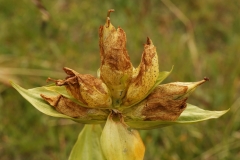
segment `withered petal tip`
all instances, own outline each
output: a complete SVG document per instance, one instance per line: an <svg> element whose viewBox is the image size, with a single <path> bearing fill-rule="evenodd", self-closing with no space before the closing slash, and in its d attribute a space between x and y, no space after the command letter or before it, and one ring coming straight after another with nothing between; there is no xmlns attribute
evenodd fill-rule
<svg viewBox="0 0 240 160"><path fill-rule="evenodd" d="M50 82L56 82L58 80L53 79L49 77L48 77L46 81L47 83Z"/></svg>
<svg viewBox="0 0 240 160"><path fill-rule="evenodd" d="M106 23L107 24L106 28L108 28L110 25L110 16L111 12L112 12L116 11L113 9L109 9L107 14L107 18Z"/></svg>
<svg viewBox="0 0 240 160"><path fill-rule="evenodd" d="M61 68L64 70L68 70L70 68L66 67Z"/></svg>
<svg viewBox="0 0 240 160"><path fill-rule="evenodd" d="M204 77L205 82L206 81L210 81L210 80L208 77Z"/></svg>
<svg viewBox="0 0 240 160"><path fill-rule="evenodd" d="M106 24L107 24L106 28L108 28L110 25L110 19L111 18L107 17L107 20Z"/></svg>
<svg viewBox="0 0 240 160"><path fill-rule="evenodd" d="M116 11L113 9L109 9L107 15L107 17L110 17L111 12L112 12Z"/></svg>
<svg viewBox="0 0 240 160"><path fill-rule="evenodd" d="M147 40L146 44L149 45L152 43L150 38L148 37L147 36Z"/></svg>

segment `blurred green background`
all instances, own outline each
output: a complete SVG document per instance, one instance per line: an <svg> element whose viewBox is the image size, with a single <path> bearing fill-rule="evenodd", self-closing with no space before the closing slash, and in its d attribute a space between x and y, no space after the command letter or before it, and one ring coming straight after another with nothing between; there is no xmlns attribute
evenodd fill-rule
<svg viewBox="0 0 240 160"><path fill-rule="evenodd" d="M190 125L181 125L146 131L140 131L146 146L145 160L197 160L201 159L208 160L231 160L240 159L240 62L240 5L239 0L226 1L222 0L206 0L196 1L190 0L180 1L176 0L128 1L117 0L109 1L103 0L99 1L57 0L48 1L43 0L42 3L50 15L49 21L46 12L30 0L0 0L0 160L66 160L83 126L69 120L53 118L40 113L24 99L9 84L10 79L26 88L30 88L45 85L47 77L61 79L65 76L62 70L64 66L69 67L81 73L89 73L95 75L100 63L98 43L98 28L105 23L107 9L115 8L115 12L111 14L111 21L116 27L121 26L126 32L128 41L127 48L135 68L140 61L142 51L147 35L153 40L158 52L161 71L168 70L174 65L174 71L163 83L175 81L199 81L205 76L210 78L209 82L199 87L188 101L204 109L213 110L224 110L231 107L230 111L221 118Z"/></svg>

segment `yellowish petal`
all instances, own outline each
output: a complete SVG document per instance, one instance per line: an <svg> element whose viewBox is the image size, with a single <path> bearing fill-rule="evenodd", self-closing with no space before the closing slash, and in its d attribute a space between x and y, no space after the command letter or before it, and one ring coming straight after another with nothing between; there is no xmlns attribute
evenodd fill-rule
<svg viewBox="0 0 240 160"><path fill-rule="evenodd" d="M124 31L120 28L115 29L115 27L111 24L109 16L112 10L110 10L108 15L107 20L105 25L100 27L99 32L99 41L101 61L100 72L100 77L108 87L110 90L114 102L113 103L115 107L121 103L121 99L125 96L126 90L127 87L131 80L133 68L128 54L126 48L126 35Z"/></svg>
<svg viewBox="0 0 240 160"><path fill-rule="evenodd" d="M143 160L145 149L145 147L138 132L139 131L128 129L128 128L125 123L118 120L114 121L112 115L110 115L105 125L100 139L102 150L107 160Z"/></svg>
<svg viewBox="0 0 240 160"><path fill-rule="evenodd" d="M137 69L134 70L133 76L130 84L125 97L123 100L123 105L125 106L129 106L143 99L148 92L154 85L156 81L159 74L158 56L157 55L156 48L153 44L151 40L148 38L146 43L144 47L144 53L143 51L141 62Z"/></svg>
<svg viewBox="0 0 240 160"><path fill-rule="evenodd" d="M101 79L96 78L93 76L88 74L84 75L80 74L73 70L65 67L64 70L68 75L68 77L64 80L58 80L56 81L56 85L60 86L64 85L69 93L73 95L73 97L90 107L93 108L99 107L100 108L107 108L111 107L112 103L110 93L107 87L102 81Z"/></svg>
<svg viewBox="0 0 240 160"><path fill-rule="evenodd" d="M83 107L76 103L61 95L55 96L49 96L41 94L41 97L57 110L59 112L68 116L85 120L98 120L102 119L103 120L107 118L108 114L108 113L103 111L99 109L95 109Z"/></svg>

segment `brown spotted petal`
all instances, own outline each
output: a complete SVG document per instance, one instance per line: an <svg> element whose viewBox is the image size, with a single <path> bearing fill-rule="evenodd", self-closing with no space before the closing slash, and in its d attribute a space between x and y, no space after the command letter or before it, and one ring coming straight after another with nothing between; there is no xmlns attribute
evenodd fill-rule
<svg viewBox="0 0 240 160"><path fill-rule="evenodd" d="M147 37L147 42L144 47L144 53L143 51L141 62L137 69L135 69L133 75L132 80L127 91L126 96L123 100L123 105L125 106L129 106L138 102L142 100L148 92L154 85L156 81L159 74L158 56L157 55L156 48L153 44L151 40Z"/></svg>
<svg viewBox="0 0 240 160"><path fill-rule="evenodd" d="M73 97L85 104L91 108L100 107L104 108L108 108L111 107L112 102L111 97L109 91L107 87L102 81L103 80L94 77L94 76L88 74L82 75L84 74L80 74L73 70L65 67L64 70L68 75L68 77L64 80L58 80L56 81L56 85L60 86L64 85L66 87L67 91L73 95Z"/></svg>
<svg viewBox="0 0 240 160"><path fill-rule="evenodd" d="M59 112L66 115L74 118L78 118L86 120L99 119L106 119L108 115L108 114L99 109L94 109L83 107L67 98L61 95L59 95L55 97L48 96L41 94L41 97L57 110Z"/></svg>
<svg viewBox="0 0 240 160"><path fill-rule="evenodd" d="M156 120L173 121L177 119L184 110L186 107L186 102L190 93L198 86L206 81L207 80L201 80L203 81L195 82L191 82L187 83L183 82L177 82L160 85L153 90L153 91L144 101L130 109L126 110L127 113L125 115L132 118L133 119L152 120Z"/></svg>
<svg viewBox="0 0 240 160"><path fill-rule="evenodd" d="M101 60L100 73L100 77L108 87L110 89L114 102L113 101L114 106L118 105L124 96L126 92L126 89L128 85L131 80L133 68L128 54L126 48L126 35L125 33L120 27L116 29L115 28L110 22L110 18L108 17L107 16L107 21L105 25L100 27L99 30L99 43ZM111 11L110 9L109 14Z"/></svg>

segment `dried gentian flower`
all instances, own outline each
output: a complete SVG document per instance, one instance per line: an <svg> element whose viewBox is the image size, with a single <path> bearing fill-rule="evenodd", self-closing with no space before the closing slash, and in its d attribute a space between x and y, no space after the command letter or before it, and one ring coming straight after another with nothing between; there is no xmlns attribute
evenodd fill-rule
<svg viewBox="0 0 240 160"><path fill-rule="evenodd" d="M202 121L213 118L218 118L229 110L221 111L209 111L201 109L186 102L190 94L200 85L209 79L205 78L197 82L176 82L159 85L170 73L166 71L159 72L158 59L156 48L149 37L144 47L141 61L138 67L134 68L130 60L126 47L126 33L119 27L116 29L111 23L109 14L115 10L109 10L107 16L106 24L99 28L99 41L101 64L99 71L99 78L86 74L81 74L69 68L64 68L65 73L68 75L64 80L55 80L48 78L56 84L26 90L16 84L12 83L13 87L36 108L42 112L51 116L71 119L80 123L86 124L79 136L77 141L69 157L70 160L85 159L109 159L107 160L115 159L140 160L144 158L145 147L136 129L150 129L159 128L175 124L192 123ZM103 130L100 124L104 125ZM84 151L91 150L91 153Z"/></svg>

